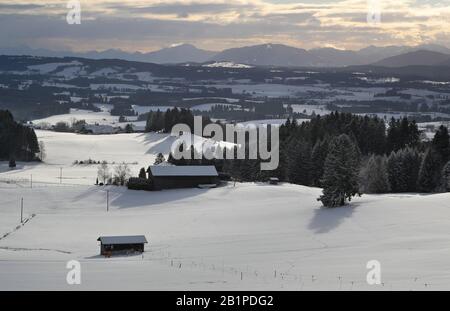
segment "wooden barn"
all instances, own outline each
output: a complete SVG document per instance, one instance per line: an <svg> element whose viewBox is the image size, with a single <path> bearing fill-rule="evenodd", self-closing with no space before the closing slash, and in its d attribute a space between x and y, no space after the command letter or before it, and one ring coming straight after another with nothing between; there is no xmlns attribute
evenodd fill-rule
<svg viewBox="0 0 450 311"><path fill-rule="evenodd" d="M155 190L183 188L190 188L202 186L217 186L219 183L219 175L215 167L216 166L150 166L147 172L149 178L152 182Z"/></svg>
<svg viewBox="0 0 450 311"><path fill-rule="evenodd" d="M100 251L101 255L106 256L111 256L115 254L143 253L144 251L144 245L148 243L145 236L104 236L97 239L100 243Z"/></svg>

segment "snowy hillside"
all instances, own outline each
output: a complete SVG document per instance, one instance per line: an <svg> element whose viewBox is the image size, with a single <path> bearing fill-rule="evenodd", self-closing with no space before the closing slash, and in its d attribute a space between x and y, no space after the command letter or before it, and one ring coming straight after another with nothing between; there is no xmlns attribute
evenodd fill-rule
<svg viewBox="0 0 450 311"><path fill-rule="evenodd" d="M63 177L61 182L69 184L93 185L96 181L98 165L75 165L74 161L85 161L90 159L96 161L106 161L110 164L126 162L130 167L133 175L137 175L141 167L147 167L153 163L158 153L163 153L166 157L169 153L170 148L175 139L165 134L146 134L142 133L130 134L102 135L80 135L69 133L61 133L37 130L38 139L44 143L47 155L43 163L20 163L17 169L9 170L6 162L0 162L0 181L11 180L20 182L24 179L28 180L33 178L33 182L60 183L60 169L62 168Z"/></svg>
<svg viewBox="0 0 450 311"><path fill-rule="evenodd" d="M75 162L91 160L97 162L107 161L111 168L120 163L127 163L133 176L137 176L142 167L146 168L154 163L157 155L161 152L167 158L176 139L168 134L146 133L103 135L84 135L69 133L61 133L50 131L36 130L37 138L44 143L46 156L43 163L18 163L17 169L9 170L7 162L0 162L0 183L17 183L23 186L29 186L32 178L33 183L59 183L75 185L93 185L96 181L98 164L75 164ZM200 151L204 143L214 149L219 143L202 138L194 143L196 149ZM219 144L224 148L233 146L233 144L223 142ZM188 135L181 138L188 139Z"/></svg>
<svg viewBox="0 0 450 311"><path fill-rule="evenodd" d="M74 160L88 160L130 163L133 174L152 163L157 153L167 154L174 138L160 134L83 135L37 131L38 138L45 143L47 154L45 164L18 163L18 169L10 171L5 162L0 163L0 290L24 289L159 290L250 290L263 289L286 290L405 290L450 289L450 275L448 271L450 212L448 204L450 194L426 195L365 195L344 208L324 209L316 199L321 193L320 189L291 185L270 186L265 184L230 184L211 190L192 189L155 192L137 192L118 187L94 187L97 165L73 165ZM99 256L98 237L108 235L142 235L149 240L144 256L103 258ZM82 264L82 284L71 288L66 282L66 262L77 259ZM366 263L375 259L381 263L382 285L373 287L366 284ZM24 218L29 220L20 226L20 200L24 198ZM106 190L109 190L109 212L106 211ZM60 167L64 175L60 181ZM33 174L33 189L30 180Z"/></svg>
<svg viewBox="0 0 450 311"><path fill-rule="evenodd" d="M349 207L325 210L315 200L320 190L291 185L271 186L256 184L237 184L211 190L190 189L147 193L110 188L110 211L106 212L105 189L85 186L74 187L0 188L0 227L3 234L14 230L19 218L19 198L24 197L26 217L36 214L27 224L0 240L0 289L124 289L183 290L192 289L215 290L219 289L332 290L388 289L405 290L449 289L450 275L447 268L450 251L448 232L449 222L448 195L423 196L417 195L364 196ZM98 235L145 234L150 242L144 256L105 259L99 256ZM66 262L73 259L80 261L82 266L82 286L70 287L65 283ZM383 286L369 287L366 282L366 263L373 259L381 261Z"/></svg>

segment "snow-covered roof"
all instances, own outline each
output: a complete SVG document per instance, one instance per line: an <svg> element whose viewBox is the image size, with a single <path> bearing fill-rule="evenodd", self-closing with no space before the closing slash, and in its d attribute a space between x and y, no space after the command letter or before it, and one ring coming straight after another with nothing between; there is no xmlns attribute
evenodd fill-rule
<svg viewBox="0 0 450 311"><path fill-rule="evenodd" d="M142 236L112 236L100 237L96 240L101 242L103 244L108 244L106 245L113 244L137 244L148 243L145 236L141 235Z"/></svg>
<svg viewBox="0 0 450 311"><path fill-rule="evenodd" d="M215 166L163 166L157 165L159 166L150 166L149 169L153 176L203 176L218 177L218 173Z"/></svg>

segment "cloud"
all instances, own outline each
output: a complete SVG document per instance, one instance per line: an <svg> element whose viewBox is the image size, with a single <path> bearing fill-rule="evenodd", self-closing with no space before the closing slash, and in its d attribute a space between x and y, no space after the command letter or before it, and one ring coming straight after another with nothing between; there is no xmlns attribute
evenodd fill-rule
<svg viewBox="0 0 450 311"><path fill-rule="evenodd" d="M152 5L140 6L135 6L128 4L116 4L108 5L108 8L121 13L127 12L128 14L139 15L145 14L168 15L175 15L177 16L184 15L188 16L192 14L209 14L214 13L223 14L226 12L237 12L241 10L246 10L256 8L251 4L226 2L220 3L214 2L194 2L190 3L176 2L171 3L157 3Z"/></svg>
<svg viewBox="0 0 450 311"><path fill-rule="evenodd" d="M66 1L48 1L40 0L32 1L18 0L11 4L9 0L0 0L0 45L11 46L25 44L40 47L66 47L85 50L116 48L145 51L154 50L178 42L189 42L208 49L221 49L246 44L256 44L268 42L289 44L305 48L324 46L337 46L351 49L358 48L373 44L378 45L402 44L409 45L434 42L450 46L450 1L437 1L399 0L394 2L379 0L382 17L382 23L374 27L367 24L368 3L366 0L292 1L232 0L228 1L222 0L114 0L82 1L82 25L69 25L65 23Z"/></svg>
<svg viewBox="0 0 450 311"><path fill-rule="evenodd" d="M11 10L18 11L27 10L31 10L45 7L45 5L34 4L30 3L26 4L27 3L21 4L14 4L0 3L0 10Z"/></svg>

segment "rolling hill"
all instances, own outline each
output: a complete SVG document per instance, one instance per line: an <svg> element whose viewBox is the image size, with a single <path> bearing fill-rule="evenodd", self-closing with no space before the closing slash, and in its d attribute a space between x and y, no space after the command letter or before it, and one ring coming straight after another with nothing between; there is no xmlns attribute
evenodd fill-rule
<svg viewBox="0 0 450 311"><path fill-rule="evenodd" d="M240 48L235 48L226 50L214 56L212 60L219 61L231 61L237 63L241 63L249 65L268 66L280 66L284 67L297 66L314 66L321 61L319 57L313 55L305 50L278 44L265 44L263 45L251 46Z"/></svg>
<svg viewBox="0 0 450 311"><path fill-rule="evenodd" d="M431 51L425 50L420 50L387 58L373 64L373 65L377 66L386 67L396 67L419 66L439 66L446 63L446 62L450 62L450 55L438 52Z"/></svg>
<svg viewBox="0 0 450 311"><path fill-rule="evenodd" d="M450 278L447 267L450 254L448 232L450 213L448 206L449 194L423 195L415 194L365 195L344 208L324 209L316 199L321 193L320 189L288 184L274 186L261 183L231 183L215 189L183 189L154 192L131 191L120 187L98 187L91 185L96 175L96 169L73 165L72 160L90 157L97 160L139 162L139 167L149 163L157 153L166 149L163 137L128 134L100 137L40 132L38 136L45 139L48 155L47 162L16 168L23 176L15 181L10 173L0 172L0 290L251 290L449 290ZM106 258L99 256L98 236L108 235L132 235L145 234L149 242L143 255ZM70 287L66 281L66 263L72 260L80 261L82 269L82 285ZM382 285L370 286L366 283L367 263L373 260L381 262ZM19 203L23 197L25 224L20 224ZM22 182L31 173L36 180L33 188ZM58 184L59 167L63 167L63 183ZM109 190L109 212L106 211L106 190ZM73 177L87 181L77 185Z"/></svg>

